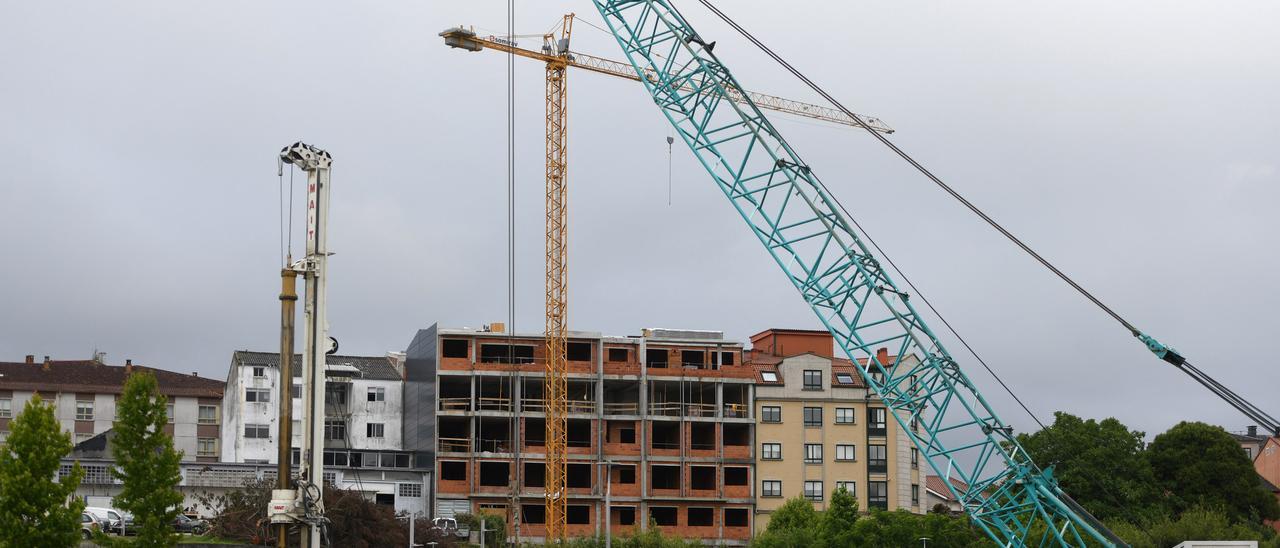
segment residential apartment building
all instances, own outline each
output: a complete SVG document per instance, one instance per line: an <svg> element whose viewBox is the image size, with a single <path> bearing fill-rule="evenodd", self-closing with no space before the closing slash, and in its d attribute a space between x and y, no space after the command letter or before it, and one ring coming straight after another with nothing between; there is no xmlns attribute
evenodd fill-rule
<svg viewBox="0 0 1280 548"><path fill-rule="evenodd" d="M395 506L396 511L427 512L430 486L427 471L417 465L402 444L404 397L404 381L392 358L384 356L335 356L326 357L324 481L342 488L357 490L379 503ZM222 460L229 463L274 464L277 457L280 385L279 353L235 351L227 377L222 416L226 434L222 444ZM295 356L291 383L293 464L299 464L303 435L301 394L301 356Z"/></svg>
<svg viewBox="0 0 1280 548"><path fill-rule="evenodd" d="M7 437L9 421L21 411L33 394L38 392L41 398L54 404L56 417L65 432L70 433L75 444L105 445L107 432L111 430L116 417L116 405L128 375L135 371L148 371L156 376L160 393L168 398L169 423L164 429L173 437L175 449L183 452L183 461L215 462L219 460L218 443L221 436L220 415L224 383L218 380L136 365L129 360L122 366L106 365L101 354L90 360L52 360L46 356L43 361L36 361L34 355L26 355L24 362L0 362L0 441Z"/></svg>
<svg viewBox="0 0 1280 548"><path fill-rule="evenodd" d="M756 371L743 362L743 346L718 332L647 329L637 336L617 337L571 332L567 348L568 387L566 532L572 536L602 535L606 518L615 534L646 527L650 520L675 535L721 545L745 545L752 536L755 420L751 410ZM507 335L499 325L484 329L446 329L434 325L418 332L405 353L405 447L435 468L434 515L487 511L507 516L508 533L522 541L542 541L545 535L545 339L539 334Z"/></svg>
<svg viewBox="0 0 1280 548"><path fill-rule="evenodd" d="M919 456L905 432L867 385L849 360L834 357L833 337L826 331L772 329L753 335L749 361L756 374L754 414L757 419L757 471L756 531L766 528L770 514L792 496L804 495L820 510L827 507L835 490L843 486L856 496L860 508L903 509L919 513L925 509ZM883 349L877 358L887 365L893 359Z"/></svg>

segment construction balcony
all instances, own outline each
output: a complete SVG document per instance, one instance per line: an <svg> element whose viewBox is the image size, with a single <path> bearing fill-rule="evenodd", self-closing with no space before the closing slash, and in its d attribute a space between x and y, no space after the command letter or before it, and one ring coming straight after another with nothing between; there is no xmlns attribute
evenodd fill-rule
<svg viewBox="0 0 1280 548"><path fill-rule="evenodd" d="M698 421L683 422L675 420L654 420L649 423L650 456L661 456L710 457L733 459L746 459L751 457L751 425L746 423L725 423Z"/></svg>
<svg viewBox="0 0 1280 548"><path fill-rule="evenodd" d="M720 378L754 378L754 369L743 364L737 351L719 351L709 348L701 348L694 349L674 347L667 348L658 347L645 349L645 363L647 375L654 376Z"/></svg>
<svg viewBox="0 0 1280 548"><path fill-rule="evenodd" d="M566 381L566 412L570 415L596 415L596 405L595 382L586 380L570 379ZM521 413L546 413L546 402L544 381L540 378L524 379L522 383Z"/></svg>
<svg viewBox="0 0 1280 548"><path fill-rule="evenodd" d="M440 369L462 371L491 371L540 373L545 371L546 357L546 342L540 338L506 338L500 336L479 338L472 340L442 338ZM594 342L570 340L566 346L567 359L566 370L570 373L594 373L596 369L594 354L598 349ZM472 355L473 349L479 355Z"/></svg>
<svg viewBox="0 0 1280 548"><path fill-rule="evenodd" d="M571 418L565 421L566 445L566 454L573 455L594 455L597 442L596 438L595 421L589 419ZM541 417L528 417L521 419L522 429L523 451L527 453L540 454L545 454L546 419Z"/></svg>
<svg viewBox="0 0 1280 548"><path fill-rule="evenodd" d="M603 397L602 408L603 414L611 416L638 416L640 411L639 396L639 384L633 381L605 380L603 384Z"/></svg>

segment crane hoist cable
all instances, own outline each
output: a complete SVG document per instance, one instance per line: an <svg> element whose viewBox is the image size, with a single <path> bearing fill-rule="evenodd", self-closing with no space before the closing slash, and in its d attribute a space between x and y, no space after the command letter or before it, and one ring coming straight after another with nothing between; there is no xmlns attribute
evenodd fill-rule
<svg viewBox="0 0 1280 548"><path fill-rule="evenodd" d="M709 10L816 93L820 95L836 108L856 121L858 125L872 135L884 145L1014 244L1120 324L1160 359L1176 367L1232 406L1270 431L1273 436L1280 436L1280 422L1191 364L1188 360L1175 350L1143 332L1000 224L919 162L859 117L713 4L710 0L698 0Z"/></svg>

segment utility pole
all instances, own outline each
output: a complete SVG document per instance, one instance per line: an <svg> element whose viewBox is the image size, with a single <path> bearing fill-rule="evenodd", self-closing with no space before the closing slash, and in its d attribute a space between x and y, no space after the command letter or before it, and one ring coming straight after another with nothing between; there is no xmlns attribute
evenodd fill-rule
<svg viewBox="0 0 1280 548"><path fill-rule="evenodd" d="M281 150L279 157L281 163L297 166L307 173L306 238L306 256L291 265L289 269L303 274L305 282L304 323L304 346L302 352L302 408L303 440L296 497L290 515L305 525L301 535L303 548L320 548L323 522L323 472L325 397L325 358L331 347L327 321L327 227L329 207L329 187L332 158L329 153L313 146L298 142ZM278 439L282 461L291 462L291 438ZM281 380L282 385L292 383L290 378ZM272 511L276 512L276 501L272 502ZM290 405L291 399L281 405Z"/></svg>

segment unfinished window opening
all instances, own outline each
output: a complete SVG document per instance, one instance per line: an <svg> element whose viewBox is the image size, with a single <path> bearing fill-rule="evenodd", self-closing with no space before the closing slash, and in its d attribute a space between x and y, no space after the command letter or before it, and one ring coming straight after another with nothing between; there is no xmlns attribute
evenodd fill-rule
<svg viewBox="0 0 1280 548"><path fill-rule="evenodd" d="M635 525L635 507L631 506L611 506L611 514L615 516L619 525Z"/></svg>
<svg viewBox="0 0 1280 548"><path fill-rule="evenodd" d="M545 487L545 463L537 462L524 462L523 482L525 487Z"/></svg>
<svg viewBox="0 0 1280 548"><path fill-rule="evenodd" d="M635 477L636 469L636 465L614 465L617 472L615 483L622 484L635 484L636 480Z"/></svg>
<svg viewBox="0 0 1280 548"><path fill-rule="evenodd" d="M646 349L646 366L653 368L666 368L668 364L668 350L664 349Z"/></svg>
<svg viewBox="0 0 1280 548"><path fill-rule="evenodd" d="M512 410L513 392L511 378L492 378L480 377L477 388L478 400L478 408L482 410L507 412Z"/></svg>
<svg viewBox="0 0 1280 548"><path fill-rule="evenodd" d="M657 449L678 449L680 445L680 424L676 422L662 421L654 421L652 425L653 438L652 443L652 448Z"/></svg>
<svg viewBox="0 0 1280 548"><path fill-rule="evenodd" d="M531 345L485 344L481 344L480 363L525 364L534 363L534 353L535 347Z"/></svg>
<svg viewBox="0 0 1280 548"><path fill-rule="evenodd" d="M512 436L510 419L494 417L480 417L477 421L477 431L476 450L483 452L493 452L504 453L511 452L511 442Z"/></svg>
<svg viewBox="0 0 1280 548"><path fill-rule="evenodd" d="M565 475L566 481L566 486L572 488L590 488L592 483L592 465L585 463L572 463L566 465L566 471Z"/></svg>
<svg viewBox="0 0 1280 548"><path fill-rule="evenodd" d="M545 506L541 504L525 504L521 506L522 522L529 524L545 524Z"/></svg>
<svg viewBox="0 0 1280 548"><path fill-rule="evenodd" d="M720 360L719 365L724 366L731 366L735 364L735 352L728 351L720 352Z"/></svg>
<svg viewBox="0 0 1280 548"><path fill-rule="evenodd" d="M687 526L714 526L714 509L707 507L691 507L687 509Z"/></svg>
<svg viewBox="0 0 1280 548"><path fill-rule="evenodd" d="M629 358L629 351L625 348L609 348L607 351L607 361L612 362L627 362Z"/></svg>
<svg viewBox="0 0 1280 548"><path fill-rule="evenodd" d="M681 350L681 363L683 367L700 368L704 367L706 354L704 351L694 350Z"/></svg>
<svg viewBox="0 0 1280 548"><path fill-rule="evenodd" d="M469 341L461 339L443 339L441 342L442 357L447 358L467 358L469 353Z"/></svg>
<svg viewBox="0 0 1280 548"><path fill-rule="evenodd" d="M634 382L618 382L604 381L603 394L603 410L606 415L635 415L639 413L639 385Z"/></svg>
<svg viewBox="0 0 1280 548"><path fill-rule="evenodd" d="M651 488L656 489L680 489L680 467L667 465L652 465L651 470Z"/></svg>
<svg viewBox="0 0 1280 548"><path fill-rule="evenodd" d="M636 440L636 429L634 421L615 421L611 420L606 422L606 443L634 444Z"/></svg>
<svg viewBox="0 0 1280 548"><path fill-rule="evenodd" d="M590 524L590 506L586 505L568 505L565 516L567 524L574 525L586 525Z"/></svg>
<svg viewBox="0 0 1280 548"><path fill-rule="evenodd" d="M699 450L711 450L716 448L715 440L716 438L714 423L698 422L690 422L690 449Z"/></svg>
<svg viewBox="0 0 1280 548"><path fill-rule="evenodd" d="M746 467L724 467L724 484L727 486L744 486L749 485L749 469Z"/></svg>
<svg viewBox="0 0 1280 548"><path fill-rule="evenodd" d="M481 462L480 471L480 486L508 486L510 482L510 465L506 462Z"/></svg>
<svg viewBox="0 0 1280 548"><path fill-rule="evenodd" d="M685 412L680 384L667 382L651 382L649 392L649 413L653 415L670 416L683 416Z"/></svg>
<svg viewBox="0 0 1280 548"><path fill-rule="evenodd" d="M566 345L566 359L569 361L592 361L592 344L588 342L568 342Z"/></svg>
<svg viewBox="0 0 1280 548"><path fill-rule="evenodd" d="M525 434L525 442L527 446L541 447L545 445L545 440L546 428L545 419L539 418L529 418L524 420L526 425Z"/></svg>
<svg viewBox="0 0 1280 548"><path fill-rule="evenodd" d="M750 431L751 425L747 424L733 423L724 423L723 427L724 446L748 446L751 444L750 439Z"/></svg>
<svg viewBox="0 0 1280 548"><path fill-rule="evenodd" d="M723 416L726 418L746 418L750 416L750 407L748 404L750 387L746 385L740 385L726 384L723 388Z"/></svg>
<svg viewBox="0 0 1280 548"><path fill-rule="evenodd" d="M748 526L748 510L744 508L724 508L724 525L727 527L744 527Z"/></svg>
<svg viewBox="0 0 1280 548"><path fill-rule="evenodd" d="M649 506L650 521L657 525L662 526L673 526L677 525L677 517L678 511L677 507Z"/></svg>
<svg viewBox="0 0 1280 548"><path fill-rule="evenodd" d="M570 447L591 447L591 440L592 436L591 421L583 419L567 419L566 426L567 445Z"/></svg>
<svg viewBox="0 0 1280 548"><path fill-rule="evenodd" d="M716 466L690 466L690 488L697 490L711 490L716 488Z"/></svg>
<svg viewBox="0 0 1280 548"><path fill-rule="evenodd" d="M441 479L451 481L465 481L467 478L467 463L459 461L440 461L440 475Z"/></svg>

